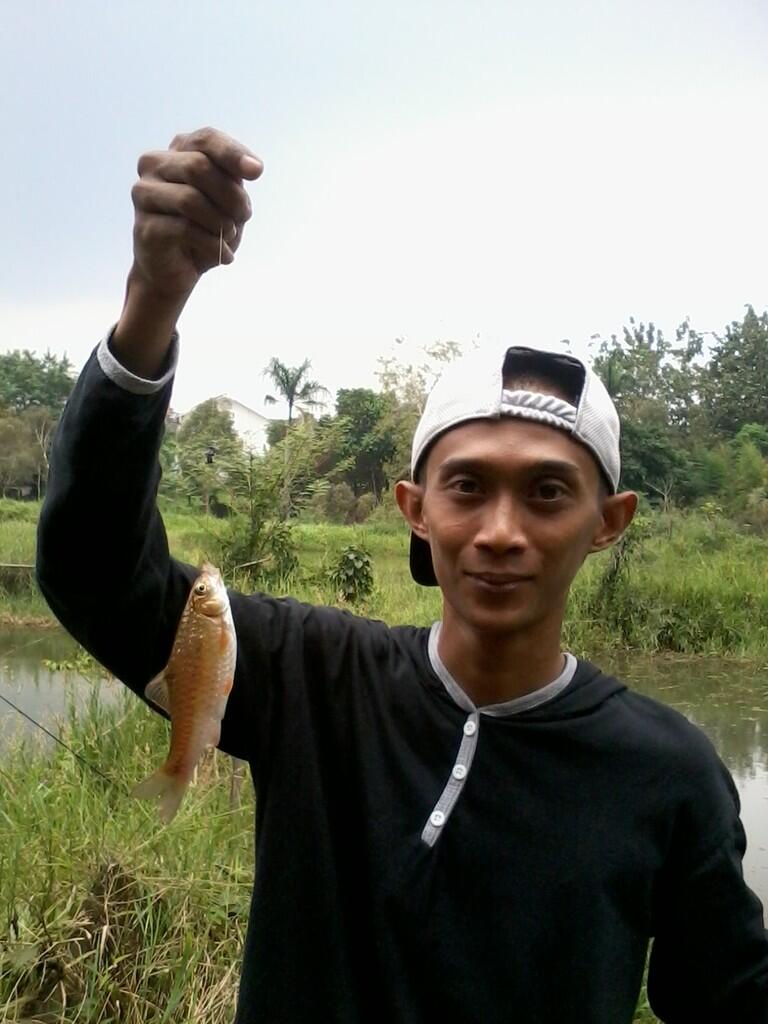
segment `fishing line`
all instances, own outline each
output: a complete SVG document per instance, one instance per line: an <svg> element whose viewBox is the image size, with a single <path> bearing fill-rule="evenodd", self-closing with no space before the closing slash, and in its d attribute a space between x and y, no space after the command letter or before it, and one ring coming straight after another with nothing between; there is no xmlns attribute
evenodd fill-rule
<svg viewBox="0 0 768 1024"><path fill-rule="evenodd" d="M1 693L0 698L30 722L63 747L78 760L89 768L107 782L119 789L120 788L117 783L102 772L86 759L79 754L53 733L25 712Z"/></svg>

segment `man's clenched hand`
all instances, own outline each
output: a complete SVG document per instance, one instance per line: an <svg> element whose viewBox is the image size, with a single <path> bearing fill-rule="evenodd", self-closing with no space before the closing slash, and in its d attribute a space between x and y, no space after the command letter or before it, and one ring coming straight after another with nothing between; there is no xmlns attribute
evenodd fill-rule
<svg viewBox="0 0 768 1024"><path fill-rule="evenodd" d="M174 325L188 298L203 273L220 262L230 264L241 240L244 225L251 215L251 205L242 181L258 179L263 170L262 162L246 147L222 132L208 127L174 137L168 150L143 153L138 162L139 178L131 190L135 212L134 235L134 262L128 278L125 305L112 337L112 349L127 368L144 377L156 377L165 363Z"/></svg>
<svg viewBox="0 0 768 1024"><path fill-rule="evenodd" d="M262 174L263 164L246 147L223 133L208 127L187 134L176 135L168 150L144 153L138 161L139 180L133 185L132 196L135 209L134 244L134 271L152 291L174 297L188 296L203 273L219 263L221 232L224 240L221 250L221 262L231 264L240 241L244 224L251 217L251 206L242 179L254 180Z"/></svg>

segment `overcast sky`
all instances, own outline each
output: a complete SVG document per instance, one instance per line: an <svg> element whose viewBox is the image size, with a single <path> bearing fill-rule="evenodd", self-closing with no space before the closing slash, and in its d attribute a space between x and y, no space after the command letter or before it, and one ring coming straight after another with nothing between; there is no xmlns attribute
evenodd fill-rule
<svg viewBox="0 0 768 1024"><path fill-rule="evenodd" d="M438 339L495 344L568 337L581 350L592 334L617 332L630 315L655 321L671 332L685 315L701 330L719 330L751 303L760 310L768 306L767 203L768 7L763 0L537 0L447 0L210 2L2 0L0 7L1 187L5 239L0 252L0 347L67 352L78 368L119 313L132 250L130 190L140 152L166 146L175 133L210 123L241 139L264 159L265 173L250 189L255 212L235 264L207 274L181 320L182 357L173 404L179 410L223 392L259 409L269 386L260 373L273 354L292 364L311 358L314 376L330 388L373 385L377 356L420 346Z"/></svg>

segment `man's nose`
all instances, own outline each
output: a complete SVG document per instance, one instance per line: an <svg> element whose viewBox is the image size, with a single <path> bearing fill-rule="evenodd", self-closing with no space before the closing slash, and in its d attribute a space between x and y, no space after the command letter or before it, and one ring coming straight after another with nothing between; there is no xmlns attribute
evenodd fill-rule
<svg viewBox="0 0 768 1024"><path fill-rule="evenodd" d="M488 504L479 530L475 538L475 545L501 553L511 550L518 550L525 547L527 542L522 526L522 513L513 499L505 497Z"/></svg>

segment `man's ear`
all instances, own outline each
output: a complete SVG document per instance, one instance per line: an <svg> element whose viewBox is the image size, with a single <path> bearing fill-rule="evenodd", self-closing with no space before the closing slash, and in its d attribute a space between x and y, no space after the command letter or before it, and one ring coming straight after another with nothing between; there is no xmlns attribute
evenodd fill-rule
<svg viewBox="0 0 768 1024"><path fill-rule="evenodd" d="M423 509L424 489L421 485L402 479L395 484L395 497L399 508L414 534L424 540L428 540L428 533L423 516Z"/></svg>
<svg viewBox="0 0 768 1024"><path fill-rule="evenodd" d="M611 546L618 541L632 521L638 504L638 495L634 492L628 491L613 495L609 495L604 499L599 527L594 537L590 551L595 552L603 550Z"/></svg>

